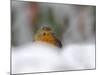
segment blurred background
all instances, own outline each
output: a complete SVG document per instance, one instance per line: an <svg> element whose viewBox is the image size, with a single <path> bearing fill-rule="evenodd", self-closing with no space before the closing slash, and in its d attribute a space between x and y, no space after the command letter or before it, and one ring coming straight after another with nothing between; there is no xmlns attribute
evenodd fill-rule
<svg viewBox="0 0 100 75"><path fill-rule="evenodd" d="M11 6L12 9L11 10L11 43L13 47L16 47L33 41L34 37L34 35L39 28L43 25L50 25L55 32L57 36L62 42L63 46L66 46L67 44L74 43L95 43L96 19L96 7L94 6L79 5L65 4L48 3L36 2L29 2L13 0L11 2L12 5Z"/></svg>

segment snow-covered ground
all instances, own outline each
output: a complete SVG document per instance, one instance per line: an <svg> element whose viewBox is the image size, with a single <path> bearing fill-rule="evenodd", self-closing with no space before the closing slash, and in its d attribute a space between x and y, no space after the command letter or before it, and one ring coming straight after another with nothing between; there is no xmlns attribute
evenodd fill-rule
<svg viewBox="0 0 100 75"><path fill-rule="evenodd" d="M30 44L14 48L13 46L12 51L12 73L21 73L38 72L43 72L54 71L71 70L87 69L91 69L95 68L95 44L73 44L66 46L61 49L57 48L53 46L51 46L48 44L43 43L39 42L33 42L35 43L30 43Z"/></svg>

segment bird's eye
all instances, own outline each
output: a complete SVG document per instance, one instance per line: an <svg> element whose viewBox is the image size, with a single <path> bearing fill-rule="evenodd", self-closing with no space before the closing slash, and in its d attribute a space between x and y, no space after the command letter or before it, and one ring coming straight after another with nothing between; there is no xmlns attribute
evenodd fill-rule
<svg viewBox="0 0 100 75"><path fill-rule="evenodd" d="M44 32L43 35L44 36L47 34Z"/></svg>

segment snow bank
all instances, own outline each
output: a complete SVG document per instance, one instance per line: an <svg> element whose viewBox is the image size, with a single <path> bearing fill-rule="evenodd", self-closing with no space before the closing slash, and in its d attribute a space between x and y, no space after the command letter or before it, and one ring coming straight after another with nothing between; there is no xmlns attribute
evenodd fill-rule
<svg viewBox="0 0 100 75"><path fill-rule="evenodd" d="M57 48L53 46L51 46L48 44L43 43L39 42L34 42L36 43L30 43L30 44L15 48L12 48L12 73L21 73L38 72L42 72L53 71L70 70L87 69L91 69L95 68L95 45L87 45L89 44L85 45L84 44L82 45L71 45L67 46L62 49Z"/></svg>

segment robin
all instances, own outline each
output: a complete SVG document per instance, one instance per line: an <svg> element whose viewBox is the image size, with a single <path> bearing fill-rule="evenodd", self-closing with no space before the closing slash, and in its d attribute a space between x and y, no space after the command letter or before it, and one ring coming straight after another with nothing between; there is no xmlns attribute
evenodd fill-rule
<svg viewBox="0 0 100 75"><path fill-rule="evenodd" d="M61 48L62 46L61 42L62 41L58 40L51 27L47 26L42 26L37 32L34 38L35 41L40 41L48 43L56 46Z"/></svg>

